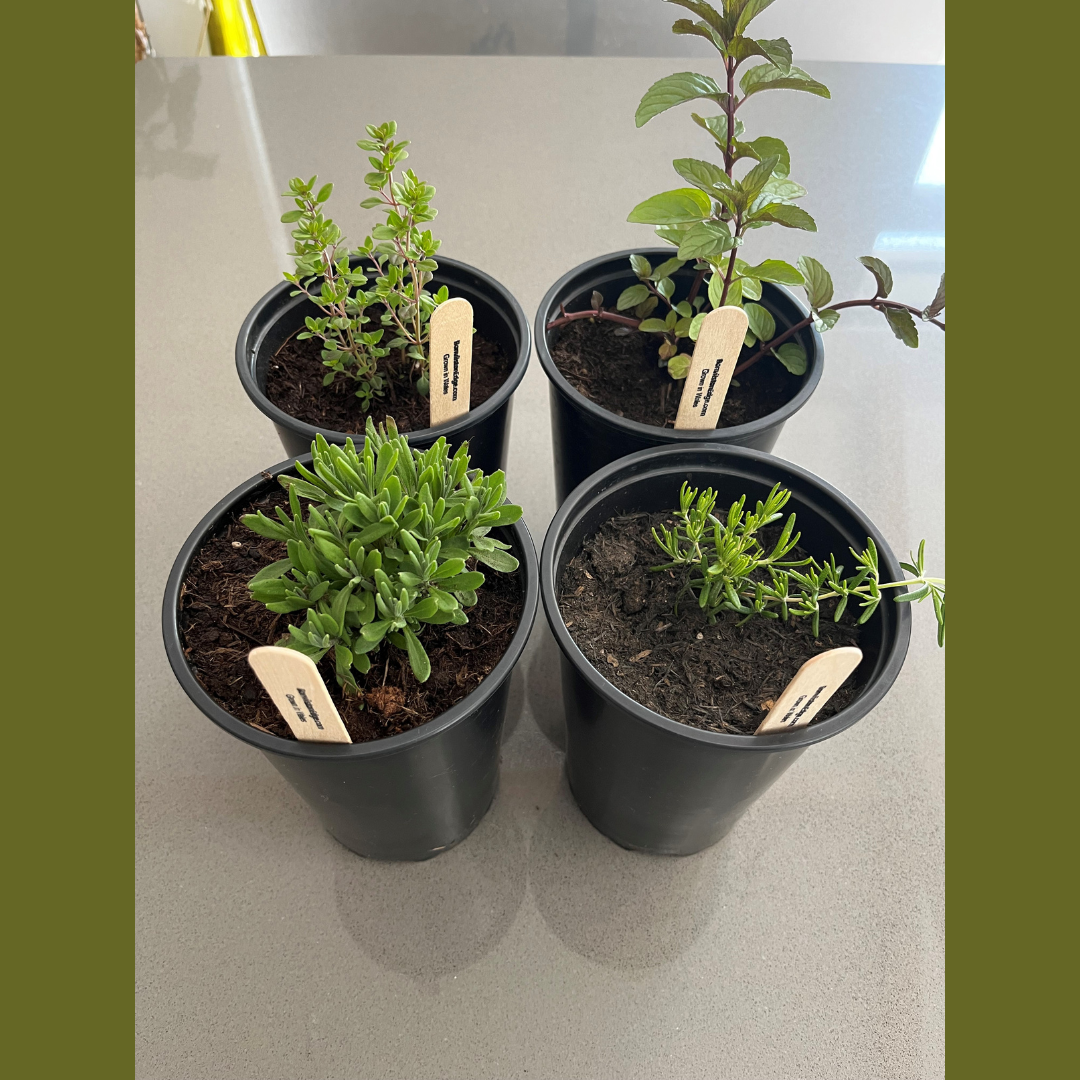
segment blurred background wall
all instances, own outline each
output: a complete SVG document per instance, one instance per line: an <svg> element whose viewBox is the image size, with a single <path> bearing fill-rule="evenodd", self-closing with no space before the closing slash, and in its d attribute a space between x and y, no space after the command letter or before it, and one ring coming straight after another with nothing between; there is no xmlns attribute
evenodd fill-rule
<svg viewBox="0 0 1080 1080"><path fill-rule="evenodd" d="M250 0L268 55L391 54L467 54L639 56L702 56L712 54L704 40L671 34L671 22L690 13L660 0ZM755 21L755 37L785 36L792 44L797 60L944 64L945 37L944 0L779 0ZM210 44L203 30L208 0L138 0L156 56L210 55Z"/></svg>

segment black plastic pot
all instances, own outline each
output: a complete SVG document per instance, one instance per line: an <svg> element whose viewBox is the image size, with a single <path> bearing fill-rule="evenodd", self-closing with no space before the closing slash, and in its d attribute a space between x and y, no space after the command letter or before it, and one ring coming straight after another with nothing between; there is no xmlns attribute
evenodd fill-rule
<svg viewBox="0 0 1080 1080"><path fill-rule="evenodd" d="M418 449L428 448L442 435L453 449L468 439L472 464L487 473L505 468L509 437L513 393L523 377L529 361L531 346L529 325L519 303L498 281L474 267L439 255L432 287L447 286L452 297L465 297L473 306L475 327L486 339L498 342L514 362L506 381L488 400L465 415L444 425L407 432L411 445ZM236 340L235 357L239 378L252 403L273 421L286 452L296 457L309 451L317 431L330 443L343 444L349 434L315 427L288 414L272 403L264 393L268 362L288 338L303 327L305 317L320 314L304 296L290 297L293 286L284 280L259 301L245 319Z"/></svg>
<svg viewBox="0 0 1080 1080"><path fill-rule="evenodd" d="M489 808L497 786L500 739L507 708L510 677L532 630L538 599L538 567L531 537L523 522L493 532L511 545L519 561L524 603L520 624L505 654L476 691L430 722L402 734L366 743L346 745L292 742L251 727L220 707L201 686L184 657L178 626L180 590L193 556L222 519L270 482L261 473L235 489L215 506L192 531L173 564L163 599L162 628L167 655L175 676L193 703L224 731L261 750L318 815L329 834L359 855L386 860L425 860L453 846L470 834ZM268 470L274 476L292 469L297 459L290 459ZM310 465L310 455L298 460Z"/></svg>
<svg viewBox="0 0 1080 1080"><path fill-rule="evenodd" d="M804 469L754 449L701 445L659 448L636 453L600 470L572 492L550 524L541 555L541 596L560 650L567 733L567 774L577 803L596 828L623 847L658 854L692 854L718 842L748 808L808 747L848 729L881 702L903 665L910 637L910 605L884 601L865 627L860 644L865 656L856 672L857 694L851 703L837 715L804 728L763 736L714 733L685 725L651 711L617 689L594 669L568 633L558 609L558 584L565 564L579 552L582 542L612 516L632 511L654 512L675 506L682 481L719 491L718 506L727 506L745 492L749 503L764 497L777 481L793 493L786 510L796 513L803 546L818 558L864 546L868 536L877 546L884 580L898 580L903 574L887 543L869 518L840 492Z"/></svg>
<svg viewBox="0 0 1080 1080"><path fill-rule="evenodd" d="M621 291L638 282L629 265L630 254L643 254L654 266L674 255L674 248L629 249L585 262L559 279L547 292L535 316L535 343L543 369L549 380L557 497L560 504L581 481L606 464L646 448L697 443L744 446L771 452L787 419L804 406L816 388L824 368L821 336L811 327L794 336L807 351L808 364L799 389L783 407L765 417L749 423L707 431L682 431L644 424L615 415L580 394L557 369L549 349L558 331L546 331L547 324L559 316L561 304L569 311L587 310L594 289L604 295L606 307L613 308ZM809 313L795 296L780 285L764 284L760 303L772 313L779 332L804 319ZM694 277L692 262L673 275L677 285L676 296L685 296Z"/></svg>

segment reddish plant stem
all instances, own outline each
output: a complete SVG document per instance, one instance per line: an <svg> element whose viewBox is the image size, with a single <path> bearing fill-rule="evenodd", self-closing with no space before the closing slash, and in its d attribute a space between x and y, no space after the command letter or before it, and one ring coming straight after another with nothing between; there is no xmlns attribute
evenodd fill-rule
<svg viewBox="0 0 1080 1080"><path fill-rule="evenodd" d="M670 311L672 307L671 300L660 293L651 280L643 282L652 295L656 296L659 300L663 300L667 305Z"/></svg>
<svg viewBox="0 0 1080 1080"><path fill-rule="evenodd" d="M775 337L752 356L736 367L732 377L737 376L799 331L811 325L815 318L811 316L791 327L782 334ZM832 310L837 311L847 308L862 306L869 306L879 310L886 308L903 309L915 315L921 316L922 309L900 302L877 298L846 301L831 305L821 310ZM945 331L945 325L937 319L925 320Z"/></svg>
<svg viewBox="0 0 1080 1080"><path fill-rule="evenodd" d="M734 274L734 263L736 259L736 254L739 249L737 245L732 248L719 305L718 307L725 306L728 294ZM732 234L736 239L740 236L741 226L741 215L736 215L733 223L734 229Z"/></svg>
<svg viewBox="0 0 1080 1080"><path fill-rule="evenodd" d="M688 302L693 303L697 296L707 271L706 269L700 269L697 273L687 298Z"/></svg>
<svg viewBox="0 0 1080 1080"><path fill-rule="evenodd" d="M572 321L587 318L598 318L636 329L640 325L640 320L635 319L603 310L588 309L583 311L568 313L562 307L563 317L553 320L544 327L549 330L562 326Z"/></svg>
<svg viewBox="0 0 1080 1080"><path fill-rule="evenodd" d="M737 62L730 58L725 59L727 90L727 98L724 106L727 122L725 154L725 170L728 176L732 176L734 163L733 159L732 146L734 138L734 128L736 105L734 90L734 79Z"/></svg>
<svg viewBox="0 0 1080 1080"><path fill-rule="evenodd" d="M735 97L734 80L738 62L728 57L725 61L727 89L727 96L724 108L726 119L726 142L724 151L725 171L728 177L732 178L735 163L733 150L735 115L738 105ZM725 304L733 274L735 257L738 249L737 244L732 249L724 282L719 307ZM733 235L737 238L739 222L736 217Z"/></svg>

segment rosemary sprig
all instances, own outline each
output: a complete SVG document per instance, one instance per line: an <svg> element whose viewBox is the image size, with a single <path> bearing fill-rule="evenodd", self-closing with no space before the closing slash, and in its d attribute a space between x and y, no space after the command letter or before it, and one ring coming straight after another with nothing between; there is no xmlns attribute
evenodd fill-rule
<svg viewBox="0 0 1080 1080"><path fill-rule="evenodd" d="M938 625L938 644L944 645L945 579L926 575L924 567L925 540L920 542L918 553L900 565L912 577L898 581L880 582L877 548L870 537L863 552L850 549L858 570L847 578L833 553L823 564L811 557L799 560L785 558L798 544L801 534L794 531L796 516L790 513L775 544L767 551L758 538L759 530L779 520L791 494L777 483L763 502L758 500L753 511L746 511L746 495L730 505L724 521L714 513L717 495L711 487L702 492L683 482L674 526L652 530L655 541L670 561L652 567L653 572L681 568L687 571L686 588L693 593L710 623L724 610L744 616L740 623L756 615L786 620L793 616L811 618L814 636L818 636L822 601L837 599L833 619L838 622L853 599L861 609L858 625L865 623L879 606L885 590L906 589L893 597L896 602L919 602L931 598Z"/></svg>

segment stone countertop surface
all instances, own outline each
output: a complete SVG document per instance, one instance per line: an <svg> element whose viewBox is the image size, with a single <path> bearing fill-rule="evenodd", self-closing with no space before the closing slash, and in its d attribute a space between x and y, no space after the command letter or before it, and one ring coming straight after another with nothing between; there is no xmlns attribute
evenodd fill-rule
<svg viewBox="0 0 1080 1080"><path fill-rule="evenodd" d="M653 244L651 230L624 221L640 199L682 184L669 162L712 149L683 107L635 130L632 115L642 90L673 69L671 59L340 56L312 58L149 60L136 67L137 555L137 1076L142 1080L308 1080L772 1078L933 1078L944 1074L944 664L927 604L916 608L909 660L885 702L847 733L810 749L714 848L685 859L627 853L596 832L577 809L564 778L556 649L541 613L513 682L498 796L474 835L446 854L420 865L371 863L340 847L264 757L215 728L185 697L167 665L159 628L160 597L175 553L200 517L236 484L285 457L271 424L247 401L235 373L232 344L245 313L281 277L288 241L279 194L295 174L335 181L330 211L356 242L372 221L359 207L367 158L354 145L365 124L396 118L418 174L435 184L442 252L482 268L509 287L531 320L546 288L572 266L606 252ZM928 303L944 264L944 187L917 182L945 101L943 68L825 63L809 66L834 92L832 101L797 93L764 94L745 108L749 133L783 137L819 233L772 229L751 236L750 258L816 256L833 272L838 297L869 295L870 278L855 257L875 253L893 265L896 299ZM906 350L876 313L850 310L825 338L826 368L816 395L787 425L774 452L817 472L864 507L900 555L926 537L931 566L944 569L944 336L924 325L920 350ZM546 381L535 356L515 398L508 477L538 546L555 509Z"/></svg>

